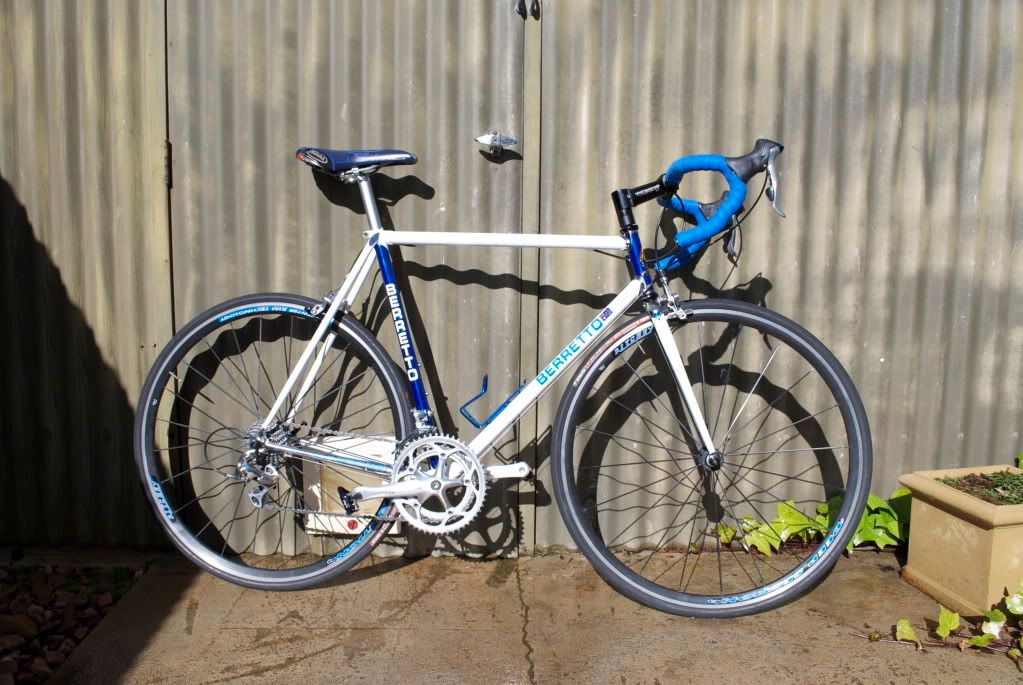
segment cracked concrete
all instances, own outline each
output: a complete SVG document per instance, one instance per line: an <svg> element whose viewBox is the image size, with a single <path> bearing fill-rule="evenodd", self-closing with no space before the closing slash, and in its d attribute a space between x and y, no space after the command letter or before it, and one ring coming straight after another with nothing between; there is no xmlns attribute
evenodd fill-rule
<svg viewBox="0 0 1023 685"><path fill-rule="evenodd" d="M633 603L607 587L580 556L569 554L478 563L448 557L417 560L385 559L363 566L335 584L312 591L276 594L238 588L200 572L174 557L158 561L75 652L53 680L59 683L242 683L279 682L608 683L641 684L711 681L718 683L1007 683L1023 679L1004 656L943 650L922 654L899 646L874 644L848 635L869 626L884 630L901 617L920 625L936 614L936 603L899 580L897 562L888 554L861 553L840 561L834 573L810 595L769 614L722 621L687 619L660 614Z"/></svg>

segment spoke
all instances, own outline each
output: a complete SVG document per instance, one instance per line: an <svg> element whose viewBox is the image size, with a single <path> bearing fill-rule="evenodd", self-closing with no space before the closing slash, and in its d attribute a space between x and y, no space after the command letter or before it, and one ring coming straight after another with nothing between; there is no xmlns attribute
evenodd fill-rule
<svg viewBox="0 0 1023 685"><path fill-rule="evenodd" d="M232 474L225 474L219 470L224 467L214 468L208 466L217 460L232 453L232 450L230 450L205 460L194 466L190 466L167 478L160 481L161 485L169 483L194 470L207 470L219 473L227 478ZM233 466L233 464L229 463L224 466Z"/></svg>
<svg viewBox="0 0 1023 685"><path fill-rule="evenodd" d="M223 535L224 539L224 543L219 556L223 557L229 544L230 535L233 528L234 524L237 519L238 510L244 495L244 488L240 489L238 498L235 505L230 523L227 532Z"/></svg>
<svg viewBox="0 0 1023 685"><path fill-rule="evenodd" d="M732 342L733 345L725 380L723 385L717 413L715 417L713 429L712 427L711 431L712 436L716 434L725 398L729 384L731 371L734 365L734 360L738 345L738 340L745 327L740 327L738 332L735 338Z"/></svg>
<svg viewBox="0 0 1023 685"><path fill-rule="evenodd" d="M749 402L774 359L780 347L775 348L768 360L765 364L749 392L748 390L747 396L739 410L734 416L725 432L722 443L726 442L731 430Z"/></svg>
<svg viewBox="0 0 1023 685"><path fill-rule="evenodd" d="M266 406L268 410L271 408L263 399L257 388L252 385L245 361L245 357L240 344L234 324L228 324L233 336L240 361L242 365L241 371L245 381L253 395L257 409L261 401ZM238 369L237 363L232 360L231 362L234 367ZM205 344L213 351L208 342Z"/></svg>
<svg viewBox="0 0 1023 685"><path fill-rule="evenodd" d="M222 490L211 497L216 497L223 493L228 488L223 486L229 486L233 484L239 484L243 482L224 478L224 481L217 483L202 493L180 507L176 509L172 512L176 515L188 506L207 498L208 494L218 487L222 487Z"/></svg>
<svg viewBox="0 0 1023 685"><path fill-rule="evenodd" d="M683 564L683 568L680 576L679 591L682 591L682 584L685 579L685 572L688 565L689 557L692 551L694 535L697 528L695 523L690 532L690 536L686 548ZM694 576L700 560L703 554L698 552L696 558L689 576L689 583ZM687 582L684 589L688 590L688 584ZM702 476L700 482L702 485Z"/></svg>
<svg viewBox="0 0 1023 685"><path fill-rule="evenodd" d="M700 444L677 416L658 396L632 365L627 358L623 356L622 359L639 381L650 393L652 398L665 409L665 410L675 421L690 438L694 444Z"/></svg>
<svg viewBox="0 0 1023 685"><path fill-rule="evenodd" d="M716 538L717 542L717 556L719 571L719 592L722 596L724 593L723 574L723 570L721 558L721 543L720 534L717 534ZM716 529L714 533L717 533Z"/></svg>
<svg viewBox="0 0 1023 685"><path fill-rule="evenodd" d="M154 447L153 451L158 453L163 452L170 452L174 450L211 445L222 446L223 443L234 442L237 438L223 438L223 439L189 443L174 446L165 448L158 448Z"/></svg>
<svg viewBox="0 0 1023 685"><path fill-rule="evenodd" d="M276 398L278 394L271 378L262 359L262 355L260 353L263 341L263 320L261 317L258 322L259 324L259 336L255 346L253 348L255 352L259 365L263 372L263 376L259 376L260 379L265 376L271 391L273 397Z"/></svg>
<svg viewBox="0 0 1023 685"><path fill-rule="evenodd" d="M766 524L782 543L784 541L781 535L775 528L770 519L766 518L755 505L738 486L735 482L735 490L754 511L764 524ZM739 474L739 478L756 487L756 484ZM793 555L802 563L803 559L793 552Z"/></svg>
<svg viewBox="0 0 1023 685"><path fill-rule="evenodd" d="M648 464L652 465L662 463L678 463L678 459L666 459L662 460L646 460L634 462L629 462L614 464L608 464L585 466L581 466L577 467L577 470L581 470L607 468L617 468L629 466L634 466Z"/></svg>
<svg viewBox="0 0 1023 685"><path fill-rule="evenodd" d="M812 370L807 372L784 390L779 393L777 397L766 406L748 420L731 434L725 436L726 439L722 441L722 446L727 443L728 438L739 434L749 425L763 414L768 411L781 399L788 396L792 389L810 374Z"/></svg>
<svg viewBox="0 0 1023 685"><path fill-rule="evenodd" d="M662 449L668 452L680 454L687 457L695 456L690 452L666 447L662 444L656 444L643 441L638 439L625 436L620 436L607 432L580 426L577 430L582 431L588 431L593 433L610 437L616 440L622 440L639 444L657 449Z"/></svg>
<svg viewBox="0 0 1023 685"><path fill-rule="evenodd" d="M172 393L179 401L183 402L196 411L197 411L222 428L228 430L236 430L226 425L206 412L196 406L176 393ZM180 380L173 374L169 374L173 377L180 383Z"/></svg>
<svg viewBox="0 0 1023 685"><path fill-rule="evenodd" d="M255 412L255 408L244 403L234 395L223 388L211 378L207 376L197 369L189 362L184 362L185 366L215 388L219 390L222 394L231 399L241 407L246 412ZM225 375L233 380L231 375L228 371Z"/></svg>
<svg viewBox="0 0 1023 685"><path fill-rule="evenodd" d="M782 431L786 430L806 421L816 417L838 407L837 403L827 408L813 414L800 419L752 441L733 449L730 453L734 453L744 448L768 438Z"/></svg>
<svg viewBox="0 0 1023 685"><path fill-rule="evenodd" d="M207 523L198 531L193 535L196 539L200 538L206 529L213 524L217 517L232 503L229 497L226 503L211 517L207 517ZM244 494L244 488L242 490Z"/></svg>
<svg viewBox="0 0 1023 685"><path fill-rule="evenodd" d="M649 419L630 407L606 393L598 390L596 392L627 411L635 415L648 426L647 430L649 431L654 439L658 439L656 435L648 427L651 425L659 429L669 436L677 440L682 441L681 436L677 435L655 422ZM659 446L663 447L663 444Z"/></svg>
<svg viewBox="0 0 1023 685"><path fill-rule="evenodd" d="M639 572L641 573L652 558L663 545L669 532L672 528L688 504L691 497L698 490L694 489L690 491L690 496L683 505L679 507L673 518L662 534L658 541L644 563ZM698 512L691 518L695 519Z"/></svg>
<svg viewBox="0 0 1023 685"><path fill-rule="evenodd" d="M734 513L734 509L730 500L721 492L721 499L726 503L728 512L732 517L737 527L737 533L741 532L745 535L741 522ZM764 577L759 568L755 555L743 541L743 546L752 562L755 571L760 579L761 586L765 581ZM752 583L756 586L756 582L741 563L737 554L733 551L736 561L747 575Z"/></svg>
<svg viewBox="0 0 1023 685"><path fill-rule="evenodd" d="M231 432L237 437L243 439L247 437L244 433L236 429L224 426L213 431L206 431L189 425L174 421L157 417L154 420L187 429L189 431L199 433L206 435L213 435L219 433L223 428Z"/></svg>
<svg viewBox="0 0 1023 685"><path fill-rule="evenodd" d="M824 487L822 482L809 480L799 477L808 472L814 470L815 466L810 466L795 475L787 475L753 467L745 468L743 474L749 473L750 471L775 476L782 479L806 483L812 485ZM762 489L757 492L767 492Z"/></svg>
<svg viewBox="0 0 1023 685"><path fill-rule="evenodd" d="M630 490L600 502L596 502L595 506L606 504L641 490L645 490L670 478L674 478L677 484L682 484L682 481L675 476L677 475L661 470L668 475L644 485L640 485ZM685 476L697 467L693 466L679 474ZM606 477L612 480L616 480L611 477ZM614 481L620 483L622 481Z"/></svg>
<svg viewBox="0 0 1023 685"><path fill-rule="evenodd" d="M749 451L743 454L743 458L750 455L772 455L780 453L814 452L821 451L847 450L849 446L843 445L827 445L819 447L793 448L786 448L769 451ZM723 453L724 456L731 456L734 452Z"/></svg>
<svg viewBox="0 0 1023 685"><path fill-rule="evenodd" d="M670 486L668 490L655 500L653 504L647 508L652 508L664 499L679 485L683 484L680 479L676 478L675 480L675 484ZM611 547L616 540L639 521L642 517L642 512L630 525L618 533L616 537L606 543L606 547ZM631 491L632 493L639 489L646 489L642 486ZM692 485L691 481L686 476L686 481L691 485ZM667 479L666 477L656 482L661 482ZM673 477L670 473L668 477Z"/></svg>

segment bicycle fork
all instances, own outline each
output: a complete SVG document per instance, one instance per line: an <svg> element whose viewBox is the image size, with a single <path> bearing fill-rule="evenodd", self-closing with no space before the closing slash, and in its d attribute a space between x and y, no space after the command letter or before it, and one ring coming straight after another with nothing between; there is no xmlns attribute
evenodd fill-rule
<svg viewBox="0 0 1023 685"><path fill-rule="evenodd" d="M683 398L690 417L695 427L700 440L707 455L717 455L713 440L687 374L676 342L672 333L666 317L659 312L651 314L651 318L656 339L667 360L670 369Z"/></svg>

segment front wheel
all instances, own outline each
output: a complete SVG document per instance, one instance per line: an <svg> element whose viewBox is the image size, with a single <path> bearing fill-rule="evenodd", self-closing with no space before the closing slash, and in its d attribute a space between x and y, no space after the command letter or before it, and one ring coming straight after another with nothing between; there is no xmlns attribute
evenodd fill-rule
<svg viewBox="0 0 1023 685"><path fill-rule="evenodd" d="M271 436L263 435L262 423L323 316L312 314L316 300L285 294L257 294L234 299L209 309L187 324L161 352L142 389L135 424L135 459L147 496L170 539L188 558L219 577L244 586L272 590L291 590L311 587L354 566L369 553L391 527L396 515L389 500L380 501L379 508L349 515L342 502L343 493L366 481L366 477L327 463L262 447L266 439L323 449L342 448L386 461L393 458L394 447L414 429L408 400L399 371L373 336L349 315L338 318L316 349L319 370L301 399L297 383L275 417Z"/></svg>
<svg viewBox="0 0 1023 685"><path fill-rule="evenodd" d="M556 420L552 455L555 492L566 525L578 547L605 580L628 597L659 610L686 616L725 617L756 613L787 603L810 588L830 569L855 531L868 493L872 458L870 431L862 403L847 373L823 344L798 325L769 310L736 301L708 300L684 304L685 319L673 315L668 322L716 450L705 450L647 315L623 325L583 363L562 400Z"/></svg>

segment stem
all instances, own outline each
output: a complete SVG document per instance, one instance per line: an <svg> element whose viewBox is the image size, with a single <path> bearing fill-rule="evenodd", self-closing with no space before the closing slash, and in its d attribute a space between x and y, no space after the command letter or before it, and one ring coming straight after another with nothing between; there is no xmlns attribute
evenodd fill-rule
<svg viewBox="0 0 1023 685"><path fill-rule="evenodd" d="M875 640L871 640L870 636L852 632L850 634L854 636L866 639L873 642L897 644L907 645L917 647L916 643L909 641L897 640L882 638Z"/></svg>

